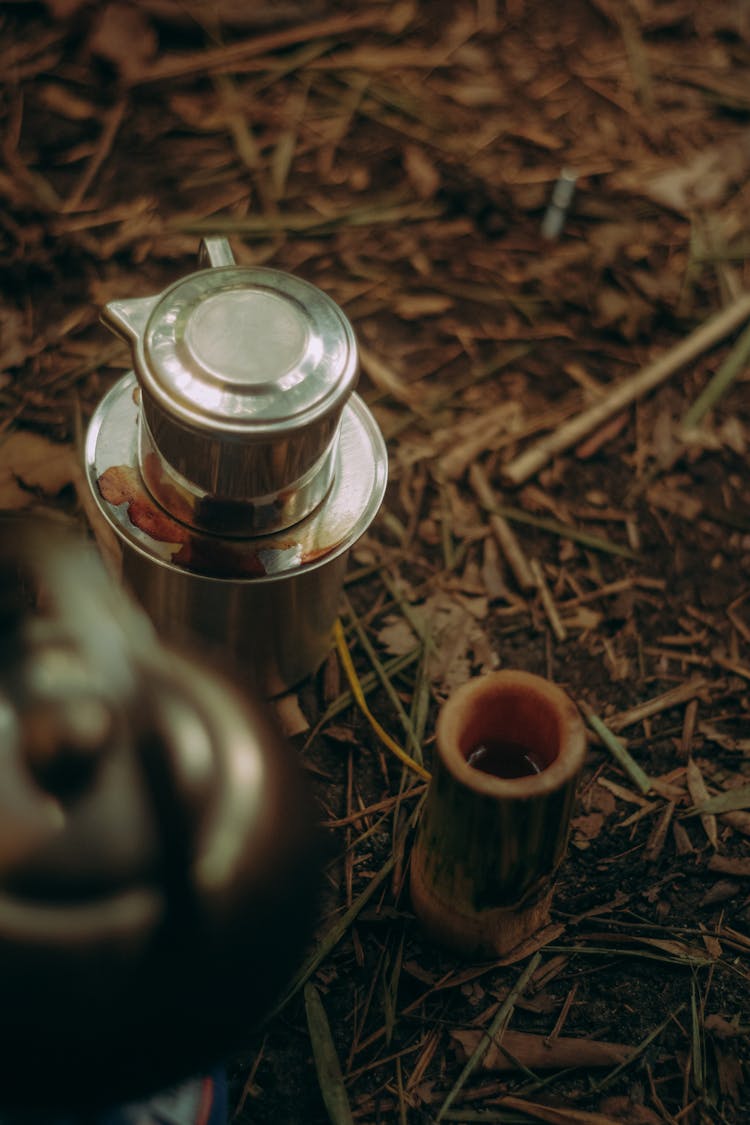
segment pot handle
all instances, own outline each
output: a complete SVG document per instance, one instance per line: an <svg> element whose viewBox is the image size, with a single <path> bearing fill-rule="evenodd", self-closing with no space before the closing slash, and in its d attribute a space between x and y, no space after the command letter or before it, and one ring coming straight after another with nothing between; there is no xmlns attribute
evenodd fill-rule
<svg viewBox="0 0 750 1125"><path fill-rule="evenodd" d="M236 261L228 239L221 237L206 237L201 240L199 251L199 263L201 267L215 268L236 265Z"/></svg>

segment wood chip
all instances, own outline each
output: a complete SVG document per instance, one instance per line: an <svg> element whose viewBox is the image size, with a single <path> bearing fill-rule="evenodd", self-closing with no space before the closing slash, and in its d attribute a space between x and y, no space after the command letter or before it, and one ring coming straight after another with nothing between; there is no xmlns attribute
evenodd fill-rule
<svg viewBox="0 0 750 1125"><path fill-rule="evenodd" d="M690 756L696 725L698 709L698 699L693 699L688 704L685 710L682 730L679 747L679 756L684 759Z"/></svg>
<svg viewBox="0 0 750 1125"><path fill-rule="evenodd" d="M383 358L370 349L359 344L359 354L362 365L375 386L398 401L411 406L418 402L419 396L419 391L396 373L392 366Z"/></svg>
<svg viewBox="0 0 750 1125"><path fill-rule="evenodd" d="M750 877L750 858L732 857L717 855L713 855L709 861L708 866L709 870L722 874L734 877L741 877L745 878Z"/></svg>
<svg viewBox="0 0 750 1125"><path fill-rule="evenodd" d="M618 732L666 710L680 705L697 697L704 699L710 698L708 681L702 677L697 677L663 694L627 710L608 717L607 724L611 730Z"/></svg>
<svg viewBox="0 0 750 1125"><path fill-rule="evenodd" d="M285 695L273 701L273 709L279 722L282 732L285 736L290 738L303 733L309 730L309 723L301 709L298 695L294 693Z"/></svg>
<svg viewBox="0 0 750 1125"><path fill-rule="evenodd" d="M490 511L489 524L499 548L515 578L520 590L531 591L537 587L537 578L532 565L526 557L515 534L507 520L491 511L498 501L481 467L475 464L471 466L469 476L471 485L481 505Z"/></svg>
<svg viewBox="0 0 750 1125"><path fill-rule="evenodd" d="M541 565L537 559L532 559L530 565L539 593L542 605L555 637L559 643L567 640L567 630L561 619L553 598L546 581Z"/></svg>
<svg viewBox="0 0 750 1125"><path fill-rule="evenodd" d="M682 856L694 853L695 849L685 828L679 821L675 821L672 825L675 847L678 855Z"/></svg>
<svg viewBox="0 0 750 1125"><path fill-rule="evenodd" d="M665 808L660 818L652 831L644 851L644 857L650 862L654 862L660 855L663 849L667 834L675 809L675 802L669 802Z"/></svg>

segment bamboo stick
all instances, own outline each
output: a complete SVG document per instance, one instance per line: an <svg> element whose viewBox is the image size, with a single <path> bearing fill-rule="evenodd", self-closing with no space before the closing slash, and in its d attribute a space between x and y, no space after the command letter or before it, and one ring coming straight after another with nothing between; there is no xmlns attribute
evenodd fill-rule
<svg viewBox="0 0 750 1125"><path fill-rule="evenodd" d="M492 511L496 504L496 498L482 469L477 463L470 468L469 479L473 490L482 507L489 510L489 523L495 539L512 572L521 591L530 591L536 588L536 582L533 572L516 536L506 518Z"/></svg>
<svg viewBox="0 0 750 1125"><path fill-rule="evenodd" d="M537 968L541 959L541 954L537 952L529 962L508 994L488 1029L480 1033L478 1040L459 1077L446 1098L436 1118L438 1122L442 1121L471 1074L482 1061L488 1048L492 1045L496 1046L502 1042L503 1035L512 1016L516 1001L523 993Z"/></svg>
<svg viewBox="0 0 750 1125"><path fill-rule="evenodd" d="M707 320L665 353L631 377L618 383L605 397L542 439L503 468L504 476L513 484L520 484L536 473L556 455L568 449L634 401L659 386L677 370L720 341L750 317L750 293L744 293L730 305Z"/></svg>
<svg viewBox="0 0 750 1125"><path fill-rule="evenodd" d="M557 641L564 642L567 638L567 630L563 624L543 572L541 565L537 559L531 559L531 567L539 593L544 611Z"/></svg>
<svg viewBox="0 0 750 1125"><path fill-rule="evenodd" d="M469 955L498 957L513 951L548 922L553 877L564 855L577 778L585 756L585 730L579 714L565 692L548 681L521 671L507 670L472 679L458 688L444 705L439 716L432 778L411 858L411 903L423 926L436 941ZM535 758L537 772L502 772L519 746ZM495 745L499 756L490 773L473 764L472 752Z"/></svg>
<svg viewBox="0 0 750 1125"><path fill-rule="evenodd" d="M725 360L699 396L685 414L682 424L684 431L697 426L708 412L712 409L750 362L750 328L747 327Z"/></svg>

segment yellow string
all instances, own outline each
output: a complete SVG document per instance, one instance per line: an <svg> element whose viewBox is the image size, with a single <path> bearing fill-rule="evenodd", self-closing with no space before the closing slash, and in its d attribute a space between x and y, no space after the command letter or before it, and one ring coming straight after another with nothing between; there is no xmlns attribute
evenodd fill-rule
<svg viewBox="0 0 750 1125"><path fill-rule="evenodd" d="M338 653L352 693L357 704L381 742L404 764L424 779L429 781L431 776L430 772L408 755L390 736L382 727L370 711L355 668L347 646L341 622L338 618L334 625L334 637Z"/></svg>

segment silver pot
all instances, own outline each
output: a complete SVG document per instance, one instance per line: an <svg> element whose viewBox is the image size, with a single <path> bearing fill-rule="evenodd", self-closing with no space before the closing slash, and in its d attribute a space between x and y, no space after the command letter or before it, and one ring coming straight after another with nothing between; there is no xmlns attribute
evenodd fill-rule
<svg viewBox="0 0 750 1125"><path fill-rule="evenodd" d="M269 695L282 691L316 669L328 651L349 549L369 525L381 504L387 479L387 456L382 436L368 408L353 391L358 369L356 343L350 324L338 306L315 286L277 270L236 267L227 240L209 239L201 247L210 267L189 276L155 297L112 302L103 310L103 321L132 344L135 370L121 379L97 408L86 436L86 468L92 493L123 547L124 576L160 630L171 639L201 641L228 655Z"/></svg>

